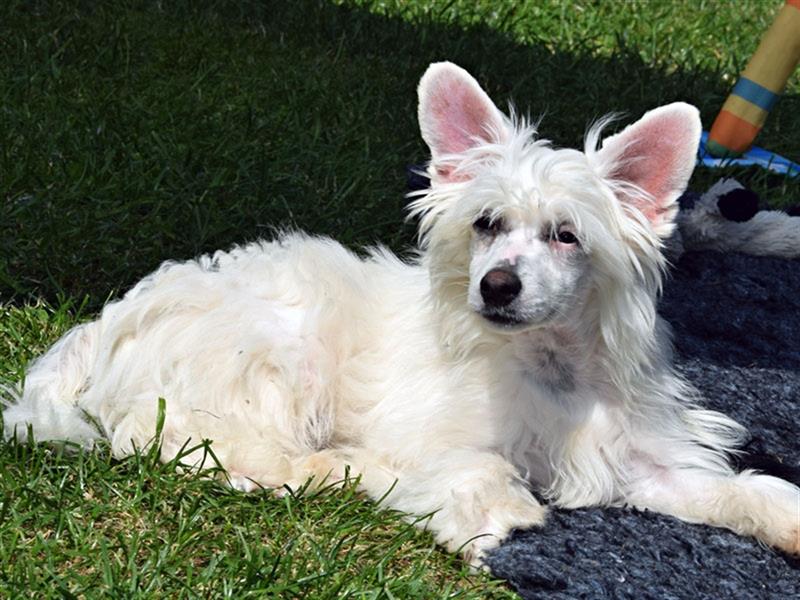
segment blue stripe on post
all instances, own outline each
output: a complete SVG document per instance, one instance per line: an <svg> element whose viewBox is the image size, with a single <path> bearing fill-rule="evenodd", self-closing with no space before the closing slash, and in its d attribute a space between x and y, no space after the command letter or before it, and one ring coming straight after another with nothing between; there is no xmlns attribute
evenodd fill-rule
<svg viewBox="0 0 800 600"><path fill-rule="evenodd" d="M769 112L781 95L775 93L751 80L740 76L731 93L736 95L744 99L768 112Z"/></svg>

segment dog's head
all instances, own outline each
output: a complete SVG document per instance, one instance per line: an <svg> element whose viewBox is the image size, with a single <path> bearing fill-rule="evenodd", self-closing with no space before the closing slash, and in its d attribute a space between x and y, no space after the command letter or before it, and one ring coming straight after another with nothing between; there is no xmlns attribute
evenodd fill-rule
<svg viewBox="0 0 800 600"><path fill-rule="evenodd" d="M701 126L696 108L678 102L653 110L620 133L599 141L604 121L589 130L584 151L552 148L546 140L537 140L535 128L501 113L469 73L449 62L431 65L419 84L419 118L422 135L431 150L431 188L413 202L412 213L420 217L422 242L438 302L461 303L494 330L512 332L546 326L593 312L606 338L620 337L621 321L638 321L638 330L652 330L656 318L652 299L659 288L664 261L660 244L672 232L677 196L683 191L694 166Z"/></svg>

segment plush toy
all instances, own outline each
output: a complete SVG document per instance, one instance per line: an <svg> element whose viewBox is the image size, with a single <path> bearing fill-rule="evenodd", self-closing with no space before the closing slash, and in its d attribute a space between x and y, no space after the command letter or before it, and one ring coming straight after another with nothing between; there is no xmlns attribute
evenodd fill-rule
<svg viewBox="0 0 800 600"><path fill-rule="evenodd" d="M679 200L682 209L678 212L676 233L667 244L667 255L674 261L686 250L713 250L723 252L735 251L753 255L792 258L800 257L800 217L776 210L758 210L759 200L757 195L732 178L722 178L703 195L687 191Z"/></svg>

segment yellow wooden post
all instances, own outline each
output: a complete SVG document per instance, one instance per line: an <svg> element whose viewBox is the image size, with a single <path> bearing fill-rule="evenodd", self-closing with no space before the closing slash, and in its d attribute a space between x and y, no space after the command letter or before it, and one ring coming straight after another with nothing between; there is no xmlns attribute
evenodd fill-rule
<svg viewBox="0 0 800 600"><path fill-rule="evenodd" d="M800 0L786 0L771 26L763 37L755 53L737 82L710 130L707 146L708 153L720 157L739 156L748 150L762 127L769 112L782 93L788 79L800 60Z"/></svg>

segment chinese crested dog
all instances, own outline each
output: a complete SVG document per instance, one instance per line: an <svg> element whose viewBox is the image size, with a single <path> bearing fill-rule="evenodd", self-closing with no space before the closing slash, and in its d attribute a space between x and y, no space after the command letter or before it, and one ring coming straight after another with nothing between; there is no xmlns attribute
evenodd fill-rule
<svg viewBox="0 0 800 600"><path fill-rule="evenodd" d="M623 131L601 140L602 123L588 131L584 151L554 148L522 120L505 117L468 73L451 63L432 64L418 85L421 134L431 150L431 188L415 197L410 213L419 219L421 247L418 259L407 264L380 247L361 258L332 240L293 233L182 263L168 262L102 311L98 320L75 327L29 368L23 388L3 412L6 436L24 437L31 428L37 440L67 440L88 446L105 437L118 457L153 443L161 397L167 402L160 442L162 460L173 459L189 441L208 440L231 485L241 489L276 488L343 479L347 468L368 495L406 513L430 516L423 522L440 543L476 564L513 529L541 526L547 513L528 486L558 506L627 505L736 531L791 553L800 552L800 489L783 480L751 471L736 473L726 459L743 437L742 427L722 414L698 408L695 390L672 369L668 328L655 311L665 263L661 248L674 226L675 202L692 173L701 126L697 110L681 102L657 108ZM201 449L182 460L199 466Z"/></svg>

